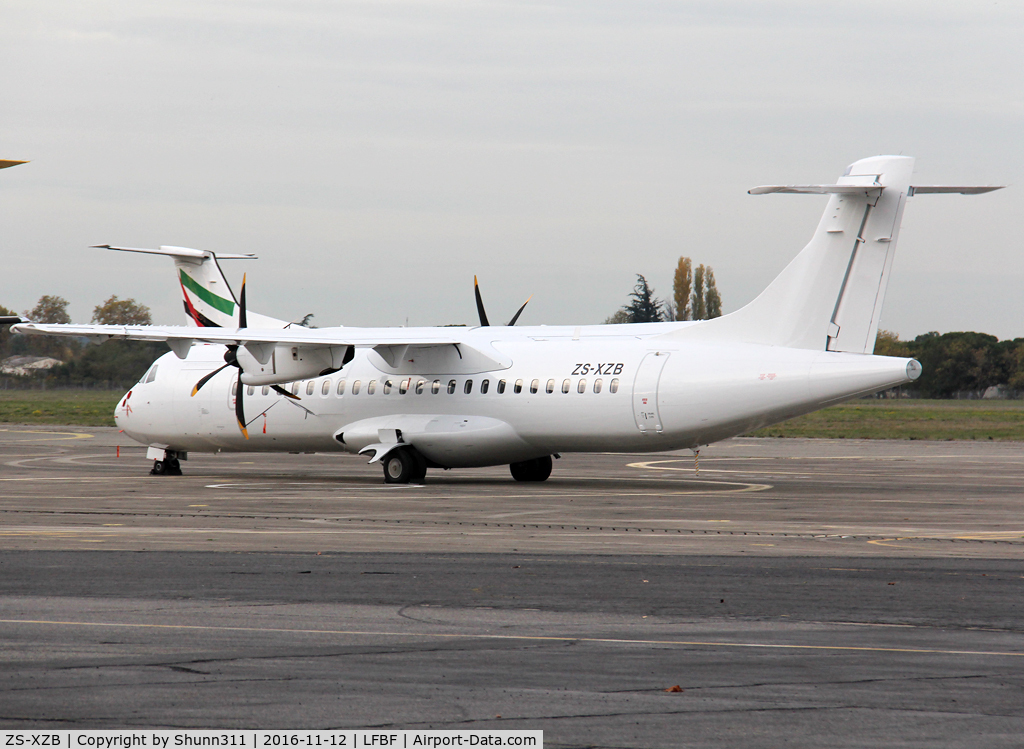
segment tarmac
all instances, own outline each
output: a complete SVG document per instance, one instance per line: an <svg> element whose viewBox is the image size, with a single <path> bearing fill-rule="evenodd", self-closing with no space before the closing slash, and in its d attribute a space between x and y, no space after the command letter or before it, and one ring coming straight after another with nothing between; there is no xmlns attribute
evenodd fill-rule
<svg viewBox="0 0 1024 749"><path fill-rule="evenodd" d="M474 728L543 729L548 747L807 746L1020 746L1024 726L1024 444L1000 442L898 442L735 439L692 453L565 455L544 484L517 484L504 468L429 472L425 486L384 485L380 467L348 455L191 454L180 477L149 477L145 451L110 428L0 426L0 727Z"/></svg>

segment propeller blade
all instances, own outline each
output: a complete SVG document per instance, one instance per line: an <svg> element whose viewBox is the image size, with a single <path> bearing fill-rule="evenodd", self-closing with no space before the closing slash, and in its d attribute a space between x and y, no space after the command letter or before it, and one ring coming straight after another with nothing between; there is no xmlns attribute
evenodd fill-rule
<svg viewBox="0 0 1024 749"><path fill-rule="evenodd" d="M481 326L489 326L488 318L485 311L479 286L477 276L474 274L474 287L476 304Z"/></svg>
<svg viewBox="0 0 1024 749"><path fill-rule="evenodd" d="M196 384L191 392L191 396L194 397L205 384L217 374L231 365L232 364L225 364L201 378Z"/></svg>
<svg viewBox="0 0 1024 749"><path fill-rule="evenodd" d="M532 294L531 297L527 299L511 319L507 325L510 326L514 326L527 305L532 299Z"/></svg>
<svg viewBox="0 0 1024 749"><path fill-rule="evenodd" d="M295 400L300 400L299 396L293 394L287 390L278 385L270 385L271 389L280 394L288 398Z"/></svg>
<svg viewBox="0 0 1024 749"><path fill-rule="evenodd" d="M246 295L245 287L246 285L246 277L243 273L243 279L239 297L239 328L247 328Z"/></svg>
<svg viewBox="0 0 1024 749"><path fill-rule="evenodd" d="M235 402L235 414L238 425L244 437L248 440L249 436L247 430L244 413L243 399L244 387L240 380L241 372L239 374L237 390Z"/></svg>

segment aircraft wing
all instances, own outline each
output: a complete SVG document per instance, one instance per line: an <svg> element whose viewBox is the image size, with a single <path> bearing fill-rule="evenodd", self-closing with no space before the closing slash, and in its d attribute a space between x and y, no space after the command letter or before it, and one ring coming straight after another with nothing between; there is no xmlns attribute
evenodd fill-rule
<svg viewBox="0 0 1024 749"><path fill-rule="evenodd" d="M454 345L462 342L459 337L437 335L436 328L306 328L297 326L283 329L255 329L198 328L179 326L139 326L79 324L42 324L25 322L13 326L11 331L21 334L92 338L102 340L112 338L145 341L195 341L228 345L240 345L266 343L317 346L340 346L349 345L361 347L409 345Z"/></svg>
<svg viewBox="0 0 1024 749"><path fill-rule="evenodd" d="M86 337L101 341L112 338L142 341L165 342L179 358L185 358L194 342L200 342L243 347L262 364L266 364L277 345L296 346L305 349L372 348L395 372L414 371L476 372L509 367L512 361L493 349L465 343L462 337L439 334L438 328L363 328L355 327L313 328L295 327L271 329L244 328L236 329L205 327L97 325L93 324L41 324L25 322L12 326L12 332L33 335L52 335L70 337Z"/></svg>

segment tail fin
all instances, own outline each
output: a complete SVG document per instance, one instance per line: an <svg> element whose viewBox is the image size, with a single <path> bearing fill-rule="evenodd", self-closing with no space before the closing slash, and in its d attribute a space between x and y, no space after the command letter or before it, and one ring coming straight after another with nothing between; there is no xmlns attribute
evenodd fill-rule
<svg viewBox="0 0 1024 749"><path fill-rule="evenodd" d="M238 328L238 302L218 263L218 259L256 259L255 254L217 254L213 252L180 247L162 246L157 249L130 248L102 245L97 247L107 249L170 256L174 261L178 283L183 297L184 311L189 326ZM286 326L288 322L249 312L247 322L251 327L277 328Z"/></svg>
<svg viewBox="0 0 1024 749"><path fill-rule="evenodd" d="M830 195L827 208L810 242L756 299L737 312L680 330L668 335L706 337L805 349L863 353L873 352L886 288L907 196L929 192L956 192L974 194L1000 188L996 187L913 187L910 183L915 159L901 156L878 156L857 161L849 167L835 185L762 186L748 191L752 194L794 193Z"/></svg>

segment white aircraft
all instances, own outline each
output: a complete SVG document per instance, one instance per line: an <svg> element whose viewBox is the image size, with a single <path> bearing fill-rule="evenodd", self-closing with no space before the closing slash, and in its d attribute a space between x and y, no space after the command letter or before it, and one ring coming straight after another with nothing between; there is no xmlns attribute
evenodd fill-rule
<svg viewBox="0 0 1024 749"><path fill-rule="evenodd" d="M472 328L304 328L246 311L245 281L236 300L216 262L231 256L180 248L138 251L170 255L175 262L191 327L16 324L17 333L165 341L171 348L121 400L114 417L126 434L148 446L154 473L178 473L189 451L349 451L382 463L386 483L422 482L428 468L454 468L508 464L516 481L544 481L552 471L552 457L567 452L608 451L641 452L692 449L827 406L915 380L922 371L916 360L872 355L905 199L921 193L983 193L999 187L911 186L913 158L883 155L853 163L835 184L756 187L750 194L804 193L829 195L827 208L809 244L754 301L734 313L708 321L645 324L519 327L487 325L481 304L481 326Z"/></svg>

